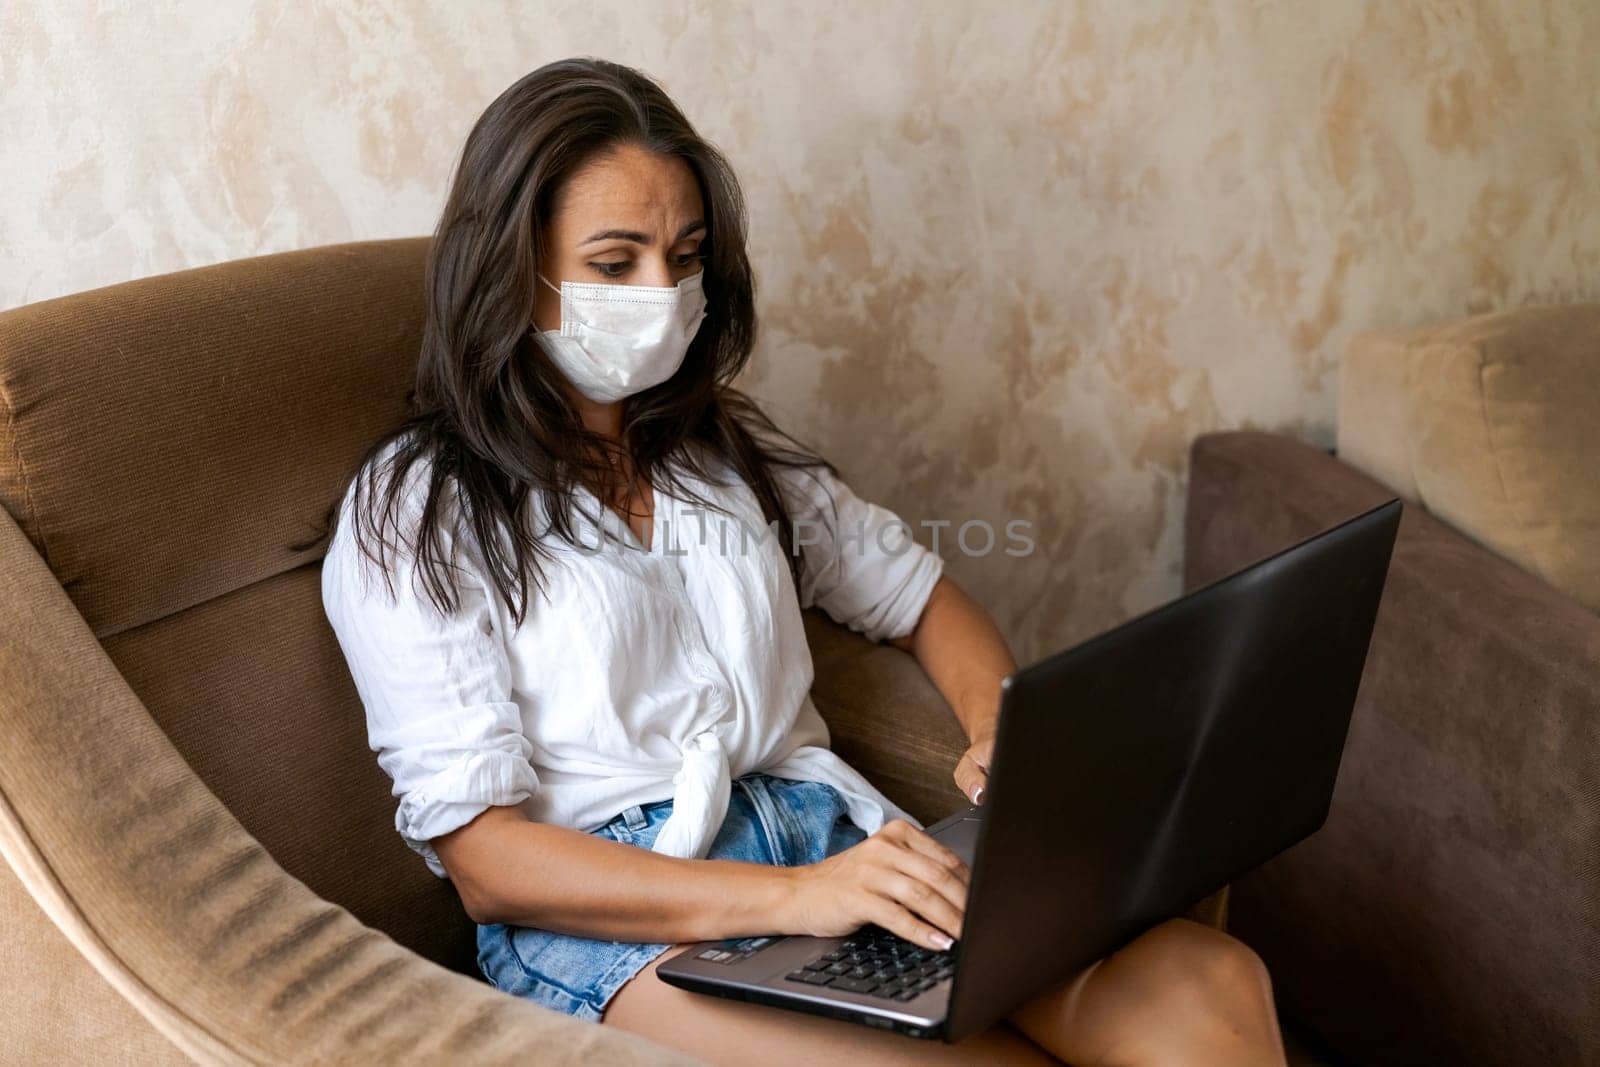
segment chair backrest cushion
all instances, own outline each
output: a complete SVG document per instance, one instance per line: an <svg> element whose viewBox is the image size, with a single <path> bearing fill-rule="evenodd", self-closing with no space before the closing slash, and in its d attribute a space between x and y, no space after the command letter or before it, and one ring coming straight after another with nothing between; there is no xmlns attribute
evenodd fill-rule
<svg viewBox="0 0 1600 1067"><path fill-rule="evenodd" d="M1342 363L1337 436L1340 457L1413 499L1466 535L1540 576L1590 608L1600 612L1600 304L1516 308L1418 329L1366 333L1351 340Z"/></svg>
<svg viewBox="0 0 1600 1067"><path fill-rule="evenodd" d="M21 526L162 728L206 783L288 871L363 920L448 967L475 974L472 928L449 885L428 872L394 832L389 782L366 745L363 710L320 603L321 543L297 552L288 547L313 535L371 441L403 416L422 334L424 237L337 245L246 259L115 285L0 313L0 501Z"/></svg>
<svg viewBox="0 0 1600 1067"><path fill-rule="evenodd" d="M21 307L0 315L0 391L5 403L4 447L0 449L0 498L55 573L96 634L103 637L150 622L321 558L322 548L292 554L286 546L307 536L365 443L401 416L421 332L423 238L336 246L251 258L130 282Z"/></svg>

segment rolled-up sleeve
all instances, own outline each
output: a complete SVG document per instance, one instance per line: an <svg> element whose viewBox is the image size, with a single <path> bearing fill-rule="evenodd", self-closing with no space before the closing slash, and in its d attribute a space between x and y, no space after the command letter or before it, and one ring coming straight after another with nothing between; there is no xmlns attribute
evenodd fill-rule
<svg viewBox="0 0 1600 1067"><path fill-rule="evenodd" d="M779 468L775 473L790 508L796 539L803 552L799 596L802 609L816 605L835 621L878 642L911 634L944 569L942 557L914 540L909 526L889 509L862 499L841 479L823 467Z"/></svg>
<svg viewBox="0 0 1600 1067"><path fill-rule="evenodd" d="M519 706L512 698L510 661L489 602L491 589L465 552L457 554L457 610L443 615L425 593L412 553L385 546L393 595L373 561L356 545L352 535L351 495L347 491L336 531L323 564L322 593L325 612L344 654L366 713L369 742L399 801L394 824L404 840L440 878L449 876L428 842L467 823L491 806L516 804L537 792L540 783L530 762L533 746L524 732ZM411 505L401 510L402 518L413 519L421 507Z"/></svg>

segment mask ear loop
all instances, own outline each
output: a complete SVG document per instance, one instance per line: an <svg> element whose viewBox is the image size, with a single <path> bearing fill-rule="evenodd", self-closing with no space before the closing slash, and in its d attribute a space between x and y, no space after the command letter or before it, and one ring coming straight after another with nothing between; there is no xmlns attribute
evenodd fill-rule
<svg viewBox="0 0 1600 1067"><path fill-rule="evenodd" d="M560 297L562 292L539 272L536 271L536 277ZM539 330L536 322L530 322L528 329L528 333L545 332ZM559 332L559 327L557 330L547 332ZM563 323L566 317L563 315Z"/></svg>

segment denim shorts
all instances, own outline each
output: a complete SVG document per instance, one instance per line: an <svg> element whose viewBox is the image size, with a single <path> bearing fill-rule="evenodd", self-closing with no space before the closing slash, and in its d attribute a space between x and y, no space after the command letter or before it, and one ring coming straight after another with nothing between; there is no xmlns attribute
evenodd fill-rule
<svg viewBox="0 0 1600 1067"><path fill-rule="evenodd" d="M482 924L477 926L478 966L487 980L499 990L588 1021L599 1022L613 994L672 944L593 939L516 925ZM868 835L849 820L842 794L826 783L784 779L756 772L734 780L727 814L705 857L787 866L810 864L858 843ZM672 800L631 806L593 835L649 849L672 809Z"/></svg>

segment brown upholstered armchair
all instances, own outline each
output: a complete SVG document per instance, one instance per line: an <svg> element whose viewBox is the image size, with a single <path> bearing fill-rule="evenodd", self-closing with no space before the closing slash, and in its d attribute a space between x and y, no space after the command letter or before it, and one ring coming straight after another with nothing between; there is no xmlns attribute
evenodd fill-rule
<svg viewBox="0 0 1600 1067"><path fill-rule="evenodd" d="M0 574L0 917L6 990L0 1021L0 1062L403 1062L465 1056L475 1063L524 1061L603 1063L689 1062L670 1050L503 995L478 977L472 926L449 883L433 877L393 831L390 785L367 748L361 706L320 604L320 548L297 552L367 442L402 413L422 325L423 238L358 243L259 257L113 286L0 313ZM833 727L835 748L915 816L930 822L963 802L949 776L965 738L913 658L808 613L817 670L816 702ZM1203 912L1220 923L1220 898Z"/></svg>

